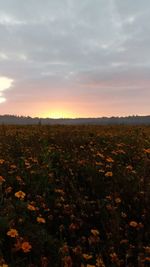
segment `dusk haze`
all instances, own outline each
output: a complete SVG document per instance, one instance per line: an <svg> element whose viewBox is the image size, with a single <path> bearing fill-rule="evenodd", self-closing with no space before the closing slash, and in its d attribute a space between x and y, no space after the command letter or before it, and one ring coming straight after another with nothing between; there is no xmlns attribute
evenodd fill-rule
<svg viewBox="0 0 150 267"><path fill-rule="evenodd" d="M150 26L149 22L150 14L150 0L81 0L32 0L28 1L14 0L0 1L0 34L1 38L0 45L0 115L9 114L22 116L58 118L79 118L111 116L150 115Z"/></svg>

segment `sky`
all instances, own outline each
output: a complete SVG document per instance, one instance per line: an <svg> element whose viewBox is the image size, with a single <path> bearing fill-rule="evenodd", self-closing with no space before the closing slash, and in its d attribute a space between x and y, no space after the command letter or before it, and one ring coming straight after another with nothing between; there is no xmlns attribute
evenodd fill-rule
<svg viewBox="0 0 150 267"><path fill-rule="evenodd" d="M150 115L150 109L150 0L49 0L0 0L0 114L10 114L28 116L51 117L55 118L64 117L89 117L143 115Z"/></svg>

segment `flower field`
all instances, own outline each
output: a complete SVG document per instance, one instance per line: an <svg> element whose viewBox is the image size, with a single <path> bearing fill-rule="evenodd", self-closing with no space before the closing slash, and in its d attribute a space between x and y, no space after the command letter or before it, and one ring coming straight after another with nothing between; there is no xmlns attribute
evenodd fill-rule
<svg viewBox="0 0 150 267"><path fill-rule="evenodd" d="M40 126L10 126L0 125L0 267L83 267L150 266L150 126Z"/></svg>

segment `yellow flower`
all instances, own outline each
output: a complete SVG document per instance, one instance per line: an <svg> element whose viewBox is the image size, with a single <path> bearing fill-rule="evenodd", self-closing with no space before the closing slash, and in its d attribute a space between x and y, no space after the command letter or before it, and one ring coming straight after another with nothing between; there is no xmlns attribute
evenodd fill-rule
<svg viewBox="0 0 150 267"><path fill-rule="evenodd" d="M18 231L15 229L10 229L7 233L7 235L14 238L18 236Z"/></svg>
<svg viewBox="0 0 150 267"><path fill-rule="evenodd" d="M20 199L23 200L26 194L22 191L19 191L15 193L15 196Z"/></svg>
<svg viewBox="0 0 150 267"><path fill-rule="evenodd" d="M112 177L113 175L113 173L111 172L106 172L105 175L107 177Z"/></svg>
<svg viewBox="0 0 150 267"><path fill-rule="evenodd" d="M32 247L29 242L26 241L22 243L21 248L22 249L24 253L26 253L31 252L29 251L33 248Z"/></svg>
<svg viewBox="0 0 150 267"><path fill-rule="evenodd" d="M135 221L131 221L129 224L131 227L136 228L138 225L139 224Z"/></svg>
<svg viewBox="0 0 150 267"><path fill-rule="evenodd" d="M46 222L44 218L42 217L37 217L37 222L41 223L45 223Z"/></svg>

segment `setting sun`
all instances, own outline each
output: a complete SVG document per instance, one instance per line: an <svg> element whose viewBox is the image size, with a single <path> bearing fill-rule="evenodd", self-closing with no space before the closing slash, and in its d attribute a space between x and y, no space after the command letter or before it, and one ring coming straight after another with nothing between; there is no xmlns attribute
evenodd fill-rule
<svg viewBox="0 0 150 267"><path fill-rule="evenodd" d="M61 110L51 110L53 111L48 111L42 114L40 114L40 117L50 118L54 119L65 118L75 118L75 115L70 112Z"/></svg>

